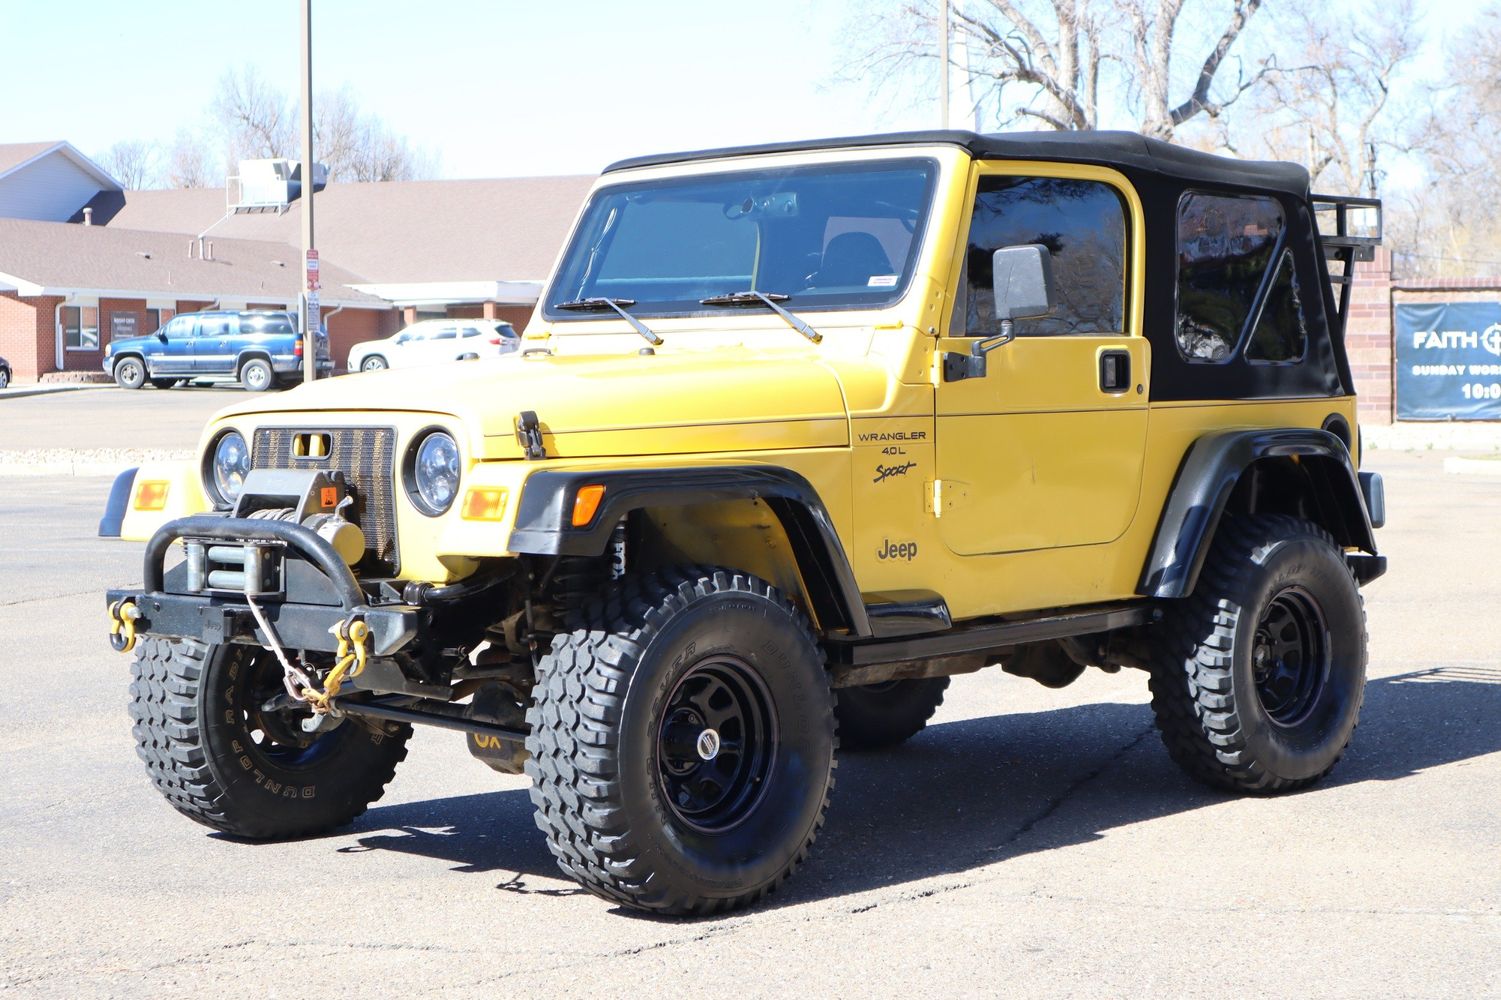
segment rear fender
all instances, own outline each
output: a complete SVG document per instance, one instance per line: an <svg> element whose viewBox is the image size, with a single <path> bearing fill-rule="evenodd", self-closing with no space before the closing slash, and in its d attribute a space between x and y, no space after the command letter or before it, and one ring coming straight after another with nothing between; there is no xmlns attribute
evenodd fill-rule
<svg viewBox="0 0 1501 1000"><path fill-rule="evenodd" d="M1249 470L1261 463L1292 463L1298 471L1298 495L1278 499L1300 504L1305 515L1329 531L1341 546L1377 554L1372 523L1352 459L1343 441L1329 431L1305 428L1287 428L1220 432L1196 440L1186 454L1164 509L1137 591L1148 597L1173 598L1188 596L1193 590L1223 513Z"/></svg>

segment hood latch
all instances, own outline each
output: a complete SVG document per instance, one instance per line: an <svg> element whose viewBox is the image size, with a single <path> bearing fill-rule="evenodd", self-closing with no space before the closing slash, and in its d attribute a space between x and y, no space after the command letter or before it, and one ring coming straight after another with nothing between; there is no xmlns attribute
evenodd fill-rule
<svg viewBox="0 0 1501 1000"><path fill-rule="evenodd" d="M522 411L515 420L515 429L516 437L524 452L526 458L530 460L542 460L547 458L537 414L533 411Z"/></svg>

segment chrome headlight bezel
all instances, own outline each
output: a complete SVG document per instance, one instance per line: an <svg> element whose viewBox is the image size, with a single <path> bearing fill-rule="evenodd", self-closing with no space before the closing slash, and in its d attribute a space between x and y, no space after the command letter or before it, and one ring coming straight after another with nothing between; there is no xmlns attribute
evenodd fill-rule
<svg viewBox="0 0 1501 1000"><path fill-rule="evenodd" d="M240 495L244 481L251 468L251 453L249 443L242 433L233 428L225 428L214 437L203 458L202 478L206 491L217 507L233 507ZM232 451L225 447L238 441L238 451Z"/></svg>
<svg viewBox="0 0 1501 1000"><path fill-rule="evenodd" d="M407 450L403 466L403 484L409 500L417 510L430 517L441 516L451 509L459 495L463 474L463 457L456 438L450 431L440 427L429 427L416 434Z"/></svg>

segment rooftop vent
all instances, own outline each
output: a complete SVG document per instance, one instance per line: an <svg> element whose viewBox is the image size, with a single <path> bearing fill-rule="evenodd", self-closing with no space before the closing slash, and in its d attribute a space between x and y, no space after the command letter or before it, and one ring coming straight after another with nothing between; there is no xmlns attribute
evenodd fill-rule
<svg viewBox="0 0 1501 1000"><path fill-rule="evenodd" d="M238 174L228 177L226 185L226 209L228 214L284 213L301 195L303 191L300 162L285 158L240 160ZM323 190L327 183L328 169L324 164L313 164L313 192Z"/></svg>

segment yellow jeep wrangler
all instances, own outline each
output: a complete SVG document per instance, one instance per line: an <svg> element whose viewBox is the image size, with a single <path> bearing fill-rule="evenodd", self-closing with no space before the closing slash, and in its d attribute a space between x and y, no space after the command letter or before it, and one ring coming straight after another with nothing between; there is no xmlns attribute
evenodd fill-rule
<svg viewBox="0 0 1501 1000"><path fill-rule="evenodd" d="M134 469L117 483L101 532L146 541L143 587L110 592L113 646L136 651L131 703L139 752L159 790L187 817L244 839L292 838L347 824L383 793L415 723L457 730L485 763L531 777L537 821L564 871L597 895L666 914L719 912L764 897L803 861L826 815L836 751L888 747L917 734L941 702L949 676L991 665L1060 688L1091 667L1148 671L1155 715L1170 755L1197 780L1258 794L1308 786L1332 769L1357 724L1367 657L1360 585L1384 571L1372 530L1383 522L1381 479L1361 471L1353 384L1342 341L1352 266L1379 242L1379 202L1314 196L1298 165L1231 161L1122 133L977 134L933 131L639 158L611 166L588 198L516 355L431 369L346 376L227 409L205 429L197 463Z"/></svg>

